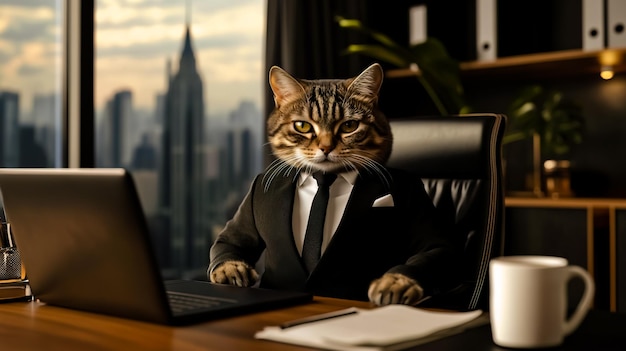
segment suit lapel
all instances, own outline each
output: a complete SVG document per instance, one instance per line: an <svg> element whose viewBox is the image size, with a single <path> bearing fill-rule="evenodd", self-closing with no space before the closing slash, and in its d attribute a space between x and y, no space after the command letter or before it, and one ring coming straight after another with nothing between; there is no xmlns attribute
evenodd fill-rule
<svg viewBox="0 0 626 351"><path fill-rule="evenodd" d="M293 239L292 224L292 217L295 189L295 184L293 176L281 176L273 179L270 187L267 191L264 197L266 201L263 205L262 211L268 219L269 230L272 234L277 236L281 243L290 243L290 246L297 252Z"/></svg>

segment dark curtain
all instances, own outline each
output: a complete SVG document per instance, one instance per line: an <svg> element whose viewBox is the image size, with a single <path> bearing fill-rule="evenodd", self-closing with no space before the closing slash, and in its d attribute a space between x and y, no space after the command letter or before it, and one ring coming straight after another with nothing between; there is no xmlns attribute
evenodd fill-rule
<svg viewBox="0 0 626 351"><path fill-rule="evenodd" d="M308 79L323 78L340 78L357 73L351 66L356 65L363 59L355 56L344 56L340 53L349 44L359 39L355 33L339 28L334 17L339 15L349 18L358 18L364 20L367 16L367 1L353 0L267 0L266 66L267 70L274 65L278 65L296 77Z"/></svg>

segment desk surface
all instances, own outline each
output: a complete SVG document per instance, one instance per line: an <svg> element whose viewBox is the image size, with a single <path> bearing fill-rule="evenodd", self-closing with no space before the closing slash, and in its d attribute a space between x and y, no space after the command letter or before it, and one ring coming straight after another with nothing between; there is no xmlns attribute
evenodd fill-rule
<svg viewBox="0 0 626 351"><path fill-rule="evenodd" d="M312 303L270 311L212 321L185 327L171 327L70 310L33 302L16 302L0 304L0 347L7 350L196 350L252 350L256 351L311 350L304 347L254 339L253 334L267 325L275 325L289 320L350 307L370 307L369 303L316 297ZM592 311L578 331L566 340L566 344L556 350L626 350L626 315L599 311ZM414 350L427 351L462 350L472 344L472 350L504 350L492 344L489 326L485 325L457 335L415 347Z"/></svg>
<svg viewBox="0 0 626 351"><path fill-rule="evenodd" d="M307 348L254 339L253 334L268 325L276 325L286 321L354 306L366 308L370 307L369 303L354 301L316 297L312 303L269 311L211 321L182 327L171 327L66 309L35 302L13 302L0 304L0 347L4 350L61 350L65 351L82 350L206 350L253 350L257 351L307 350Z"/></svg>

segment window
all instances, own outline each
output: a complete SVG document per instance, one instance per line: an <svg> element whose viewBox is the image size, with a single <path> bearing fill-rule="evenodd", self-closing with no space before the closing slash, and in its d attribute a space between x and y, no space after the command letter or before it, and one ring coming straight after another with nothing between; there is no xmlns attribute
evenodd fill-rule
<svg viewBox="0 0 626 351"><path fill-rule="evenodd" d="M16 0L3 0L0 6L0 167L61 167L63 162L62 145L61 95L62 47L62 9L59 1L53 0L28 1Z"/></svg>
<svg viewBox="0 0 626 351"><path fill-rule="evenodd" d="M150 1L97 0L95 14L95 143L97 167L124 167L132 172L153 237L158 258L166 278L203 278L208 261L208 250L215 236L234 212L248 189L251 180L262 167L262 145L264 141L263 92L264 1L260 0Z"/></svg>

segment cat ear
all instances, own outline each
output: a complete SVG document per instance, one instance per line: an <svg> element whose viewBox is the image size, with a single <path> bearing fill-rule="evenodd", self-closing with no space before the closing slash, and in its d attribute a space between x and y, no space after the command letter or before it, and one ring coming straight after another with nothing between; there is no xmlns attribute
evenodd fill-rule
<svg viewBox="0 0 626 351"><path fill-rule="evenodd" d="M377 100L379 91L383 80L383 70L379 63L375 63L370 66L359 75L352 79L347 81L349 85L347 89L348 95L355 95L365 99L367 102L373 102Z"/></svg>
<svg viewBox="0 0 626 351"><path fill-rule="evenodd" d="M274 94L274 98L276 107L283 105L296 99L305 93L303 86L294 78L281 68L277 66L272 66L269 72L269 83Z"/></svg>

